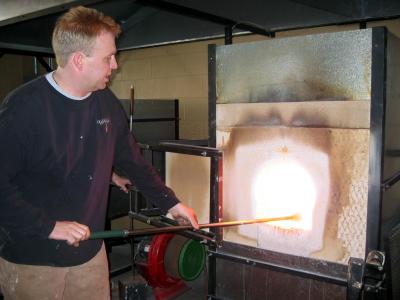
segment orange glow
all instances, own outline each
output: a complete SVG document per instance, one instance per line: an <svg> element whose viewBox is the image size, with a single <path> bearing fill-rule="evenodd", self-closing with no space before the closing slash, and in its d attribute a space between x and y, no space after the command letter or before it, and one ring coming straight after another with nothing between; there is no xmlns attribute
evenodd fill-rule
<svg viewBox="0 0 400 300"><path fill-rule="evenodd" d="M298 161L283 154L281 157L276 157L265 162L259 169L252 187L254 210L256 214L256 218L275 217L297 214L301 216L300 220L289 220L273 222L268 224L288 229L312 230L313 214L316 199L317 189L311 175Z"/></svg>

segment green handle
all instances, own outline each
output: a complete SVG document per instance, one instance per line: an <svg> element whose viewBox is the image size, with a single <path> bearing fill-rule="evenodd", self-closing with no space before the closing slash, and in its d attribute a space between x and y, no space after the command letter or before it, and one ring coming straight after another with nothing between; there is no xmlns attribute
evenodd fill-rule
<svg viewBox="0 0 400 300"><path fill-rule="evenodd" d="M112 230L108 231L102 231L92 232L89 239L97 239L116 238L122 238L128 236L129 232L126 230Z"/></svg>

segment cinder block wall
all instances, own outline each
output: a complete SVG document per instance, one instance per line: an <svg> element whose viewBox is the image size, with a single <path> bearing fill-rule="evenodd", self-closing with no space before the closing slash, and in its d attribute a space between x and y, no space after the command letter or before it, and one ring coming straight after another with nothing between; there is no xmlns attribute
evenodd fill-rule
<svg viewBox="0 0 400 300"><path fill-rule="evenodd" d="M140 99L180 99L180 118L181 116L180 135L180 139L203 139L208 137L207 129L208 108L207 104L208 94L207 44L210 42L197 42L134 50L120 52L118 59L119 68L112 80L110 87L118 98L124 99L129 98L130 92L130 87L133 83L135 91L135 98Z"/></svg>

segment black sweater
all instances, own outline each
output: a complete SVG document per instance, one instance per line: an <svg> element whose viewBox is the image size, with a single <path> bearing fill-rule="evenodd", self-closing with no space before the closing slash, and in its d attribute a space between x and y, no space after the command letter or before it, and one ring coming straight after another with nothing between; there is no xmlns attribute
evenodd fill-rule
<svg viewBox="0 0 400 300"><path fill-rule="evenodd" d="M40 77L15 90L7 96L0 110L0 256L12 262L25 264L59 266L71 266L86 262L97 253L101 246L102 240L92 240L81 242L79 247L70 246L66 242L48 239L56 221L75 221L89 226L91 231L103 230L106 216L107 202L111 171L113 166L123 171L148 199L166 211L178 202L173 192L165 186L155 171L141 155L139 148L128 128L124 111L115 96L107 89L95 92L83 100L72 100L57 92L44 77Z"/></svg>

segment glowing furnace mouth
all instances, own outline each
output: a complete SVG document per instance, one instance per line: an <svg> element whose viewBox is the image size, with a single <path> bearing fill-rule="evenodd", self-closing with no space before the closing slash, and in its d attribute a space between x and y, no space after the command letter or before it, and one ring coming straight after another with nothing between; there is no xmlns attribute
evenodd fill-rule
<svg viewBox="0 0 400 300"><path fill-rule="evenodd" d="M307 169L303 167L301 163L284 155L281 157L272 159L263 164L259 169L255 178L252 189L253 197L253 211L255 212L256 218L275 217L298 214L300 215L300 220L291 220L272 222L269 224L286 229L292 229L311 230L313 223L313 215L317 194L315 183L312 177Z"/></svg>
<svg viewBox="0 0 400 300"><path fill-rule="evenodd" d="M267 134L271 131L267 128L259 130L262 136L255 142L238 144L226 162L229 169L225 174L225 178L231 189L225 189L224 196L227 200L224 208L232 219L244 219L278 217L296 214L301 214L301 220L282 221L251 226L240 226L236 232L240 238L255 241L254 246L274 251L302 256L308 256L323 249L325 224L330 196L330 175L329 156L314 145L305 143L302 138L282 136L272 138ZM231 199L245 199L249 201L234 201Z"/></svg>

